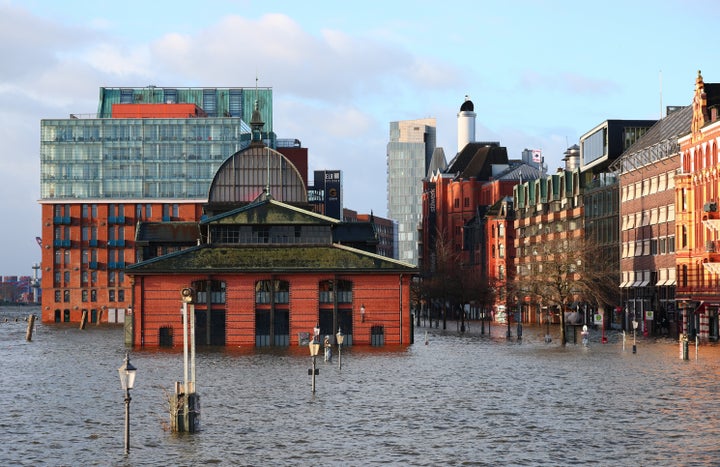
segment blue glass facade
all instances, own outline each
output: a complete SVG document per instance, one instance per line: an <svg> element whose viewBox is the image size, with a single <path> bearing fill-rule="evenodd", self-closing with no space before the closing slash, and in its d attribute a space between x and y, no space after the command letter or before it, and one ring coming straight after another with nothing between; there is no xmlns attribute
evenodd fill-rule
<svg viewBox="0 0 720 467"><path fill-rule="evenodd" d="M101 88L98 114L88 118L73 116L67 119L41 120L41 200L74 199L205 199L213 176L224 160L250 144L250 128L245 122L251 114L254 101L266 102L260 108L263 115L266 143L271 144L274 140L272 126L272 91L268 89L164 89L151 87L147 88ZM209 117L198 118L111 118L114 103L193 103L202 108Z"/></svg>

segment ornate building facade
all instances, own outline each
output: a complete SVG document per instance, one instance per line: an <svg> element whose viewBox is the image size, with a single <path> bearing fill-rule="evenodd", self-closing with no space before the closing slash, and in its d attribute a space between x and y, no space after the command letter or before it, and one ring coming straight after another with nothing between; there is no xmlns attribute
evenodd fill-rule
<svg viewBox="0 0 720 467"><path fill-rule="evenodd" d="M692 337L697 335L701 340L718 340L719 333L718 313L720 309L720 216L718 210L720 199L720 83L705 83L700 72L698 72L692 106L690 133L679 139L680 151L680 168L676 178L675 202L676 218L676 266L678 307L682 315L682 332Z"/></svg>

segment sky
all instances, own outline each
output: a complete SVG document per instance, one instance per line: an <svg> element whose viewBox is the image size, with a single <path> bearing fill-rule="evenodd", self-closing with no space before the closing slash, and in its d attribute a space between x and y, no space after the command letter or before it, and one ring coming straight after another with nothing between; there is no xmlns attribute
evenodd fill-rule
<svg viewBox="0 0 720 467"><path fill-rule="evenodd" d="M653 0L588 2L515 0L384 1L244 0L166 1L0 0L0 218L5 220L0 239L0 275L33 275L32 267L42 255L34 237L41 235L40 184L40 120L96 113L100 87L255 87L273 87L275 130L279 138L298 138L309 151L309 170L343 170L344 208L386 217L386 152L390 122L432 117L437 119L437 142L450 160L457 152L457 114L466 94L476 106L476 141L496 141L507 148L510 158L520 158L523 149L541 149L551 172L562 166L563 152L587 132L608 119L659 119L667 105L690 105L698 69L707 82L720 82L720 63L715 31L720 20L720 1Z"/></svg>

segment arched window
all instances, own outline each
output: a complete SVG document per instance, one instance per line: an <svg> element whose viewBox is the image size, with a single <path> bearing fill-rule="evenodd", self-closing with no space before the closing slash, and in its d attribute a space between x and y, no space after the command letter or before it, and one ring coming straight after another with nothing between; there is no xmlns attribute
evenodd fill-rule
<svg viewBox="0 0 720 467"><path fill-rule="evenodd" d="M335 294L337 294L337 299L338 303L352 303L352 289L353 285L352 281L345 280L339 279L341 280L324 280L319 282L319 295L320 303L334 303L335 298Z"/></svg>
<svg viewBox="0 0 720 467"><path fill-rule="evenodd" d="M273 281L269 280L261 280L256 282L255 286L256 304L267 304L271 303L271 292L273 295L273 302L277 304L285 304L289 303L289 282L284 280L277 280Z"/></svg>
<svg viewBox="0 0 720 467"><path fill-rule="evenodd" d="M209 281L204 280L200 281L196 281L191 284L196 293L196 302L201 304L203 303L207 303L207 292L209 291L211 303L217 304L226 302L226 285L224 281L216 280L211 280ZM210 289L208 290L208 284Z"/></svg>

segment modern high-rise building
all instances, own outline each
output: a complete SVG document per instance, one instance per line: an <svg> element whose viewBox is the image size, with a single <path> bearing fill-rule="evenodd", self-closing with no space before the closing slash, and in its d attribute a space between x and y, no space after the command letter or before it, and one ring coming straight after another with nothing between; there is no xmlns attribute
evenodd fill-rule
<svg viewBox="0 0 720 467"><path fill-rule="evenodd" d="M77 322L84 318L91 322L122 322L130 310L130 285L124 274L125 266L136 261L135 228L140 221L197 221L202 215L202 207L208 198L208 190L218 169L227 158L250 145L251 131L247 124L255 109L259 111L265 126L261 137L269 147L275 147L272 112L272 90L268 88L168 88L149 86L142 88L101 88L97 114L88 115L74 114L65 119L46 119L41 121L41 159L42 263L42 319L46 322ZM256 178L266 177L264 168L257 167Z"/></svg>
<svg viewBox="0 0 720 467"><path fill-rule="evenodd" d="M436 120L432 118L391 122L387 150L387 217L397 222L397 236L398 259L416 265L418 264L418 228L421 220L422 206L423 179L427 176L436 146Z"/></svg>

